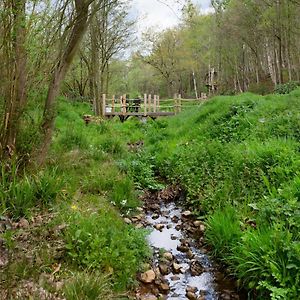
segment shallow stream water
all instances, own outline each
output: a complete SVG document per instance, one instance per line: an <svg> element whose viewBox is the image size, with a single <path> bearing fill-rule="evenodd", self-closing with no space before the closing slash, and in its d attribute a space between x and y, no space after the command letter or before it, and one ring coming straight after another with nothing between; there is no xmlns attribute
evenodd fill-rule
<svg viewBox="0 0 300 300"><path fill-rule="evenodd" d="M173 254L173 261L181 267L180 272L175 272L173 267L169 268L169 274L164 275L164 279L169 283L169 292L165 295L163 299L173 300L188 299L212 300L223 299L244 299L236 291L234 282L225 278L221 272L215 268L215 265L207 254L204 248L199 247L196 240L186 233L186 229L193 223L189 218L185 216L183 211L174 204L174 202L168 203L161 203L159 213L147 212L146 219L148 226L152 230L148 237L148 242L154 250L154 268L159 268L161 254L162 250ZM188 245L188 253L180 248L182 244ZM187 292L191 287L193 291L188 298ZM197 267L199 272L194 272L193 265Z"/></svg>

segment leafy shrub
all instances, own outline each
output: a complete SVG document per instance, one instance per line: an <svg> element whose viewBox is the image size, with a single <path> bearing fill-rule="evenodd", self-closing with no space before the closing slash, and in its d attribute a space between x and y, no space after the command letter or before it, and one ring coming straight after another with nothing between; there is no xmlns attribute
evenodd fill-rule
<svg viewBox="0 0 300 300"><path fill-rule="evenodd" d="M111 273L116 289L123 289L134 282L132 280L134 274L138 271L142 260L146 258L148 254L148 248L145 239L145 233L134 228L127 226L118 216L114 211L106 209L98 212L87 215L78 211L72 214L69 219L69 225L65 234L66 244L68 255L75 264L85 268L94 269L100 269L105 272Z"/></svg>
<svg viewBox="0 0 300 300"><path fill-rule="evenodd" d="M247 102L235 104L230 107L229 111L220 118L214 120L212 128L210 128L210 134L211 138L218 139L221 141L226 142L235 141L239 142L245 139L247 137L243 134L249 129L251 124L244 118L245 114L253 110L255 106L255 102L251 101L247 101Z"/></svg>
<svg viewBox="0 0 300 300"><path fill-rule="evenodd" d="M265 95L270 94L274 91L274 85L271 79L265 79L258 83L251 83L248 90L249 92L261 95Z"/></svg>
<svg viewBox="0 0 300 300"><path fill-rule="evenodd" d="M297 89L299 85L299 82L292 81L284 84L277 85L274 92L277 94L288 94Z"/></svg>
<svg viewBox="0 0 300 300"><path fill-rule="evenodd" d="M224 258L230 254L231 254L232 249L240 240L242 234L239 221L237 218L235 208L227 206L223 209L218 210L208 217L207 224L207 228L205 236L208 243L213 246L213 254L220 257L221 253Z"/></svg>
<svg viewBox="0 0 300 300"><path fill-rule="evenodd" d="M158 182L155 175L155 169L154 171L155 166L151 160L155 157L151 158L147 157L148 156L144 153L138 153L132 157L131 156L131 160L128 163L129 170L128 171L131 175L132 176L137 188L139 189L143 189L145 188L153 190L158 190L164 187L163 186L163 185Z"/></svg>
<svg viewBox="0 0 300 300"><path fill-rule="evenodd" d="M232 247L233 251L231 258L231 262L235 267L237 276L242 279L244 283L250 288L257 287L261 294L271 294L271 299L298 299L300 292L300 245L299 241L295 241L290 233L277 226L270 228L264 228L257 231L249 230L243 234L241 242L238 243L236 247Z"/></svg>

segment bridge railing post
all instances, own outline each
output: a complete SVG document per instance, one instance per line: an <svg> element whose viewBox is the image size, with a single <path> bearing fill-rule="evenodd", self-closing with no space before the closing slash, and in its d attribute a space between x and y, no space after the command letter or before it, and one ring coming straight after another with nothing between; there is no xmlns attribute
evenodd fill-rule
<svg viewBox="0 0 300 300"><path fill-rule="evenodd" d="M112 108L112 113L116 112L115 111L115 95L112 95L112 104L111 102Z"/></svg>
<svg viewBox="0 0 300 300"><path fill-rule="evenodd" d="M126 115L126 94L124 94L122 98L122 114L125 115Z"/></svg>
<svg viewBox="0 0 300 300"><path fill-rule="evenodd" d="M157 109L159 113L160 110L160 97L158 94L157 99Z"/></svg>
<svg viewBox="0 0 300 300"><path fill-rule="evenodd" d="M157 100L157 96L155 95L154 94L153 106L153 110L154 114L156 111Z"/></svg>
<svg viewBox="0 0 300 300"><path fill-rule="evenodd" d="M120 112L122 112L123 100L123 96L120 96Z"/></svg>
<svg viewBox="0 0 300 300"><path fill-rule="evenodd" d="M148 96L148 112L151 112L152 109L151 108L152 97L150 93Z"/></svg>

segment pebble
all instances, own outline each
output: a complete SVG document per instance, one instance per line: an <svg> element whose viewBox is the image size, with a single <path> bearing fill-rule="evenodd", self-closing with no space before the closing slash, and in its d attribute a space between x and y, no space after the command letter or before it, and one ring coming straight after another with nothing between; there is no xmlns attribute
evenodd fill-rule
<svg viewBox="0 0 300 300"><path fill-rule="evenodd" d="M202 223L203 222L197 220L193 222L193 224L195 227L199 227Z"/></svg>
<svg viewBox="0 0 300 300"><path fill-rule="evenodd" d="M198 287L188 286L187 285L186 292L189 292L196 293L198 289L196 288Z"/></svg>
<svg viewBox="0 0 300 300"><path fill-rule="evenodd" d="M169 274L169 269L167 265L165 264L160 264L159 267L160 272L162 275L166 275Z"/></svg>
<svg viewBox="0 0 300 300"><path fill-rule="evenodd" d="M166 292L170 290L170 287L168 283L162 282L164 283L161 283L159 287L161 291Z"/></svg>
<svg viewBox="0 0 300 300"><path fill-rule="evenodd" d="M187 253L187 257L190 259L194 258L194 255L192 251L190 249Z"/></svg>
<svg viewBox="0 0 300 300"><path fill-rule="evenodd" d="M180 280L180 277L176 275L172 276L170 278L172 281L176 281Z"/></svg>
<svg viewBox="0 0 300 300"><path fill-rule="evenodd" d="M140 223L136 225L135 228L140 229L144 227L143 224Z"/></svg>
<svg viewBox="0 0 300 300"><path fill-rule="evenodd" d="M131 224L133 222L128 218L124 218L124 222L127 224Z"/></svg>
<svg viewBox="0 0 300 300"><path fill-rule="evenodd" d="M205 226L206 225L202 224L199 226L199 230L202 232L206 231L205 230Z"/></svg>
<svg viewBox="0 0 300 300"><path fill-rule="evenodd" d="M183 217L187 218L191 216L192 214L192 212L188 210L186 212L185 210L182 214Z"/></svg>
<svg viewBox="0 0 300 300"><path fill-rule="evenodd" d="M157 214L153 214L152 217L153 220L155 220L159 218L159 215Z"/></svg>
<svg viewBox="0 0 300 300"><path fill-rule="evenodd" d="M174 262L173 264L173 268L175 273L181 273L182 271L182 266Z"/></svg>
<svg viewBox="0 0 300 300"><path fill-rule="evenodd" d="M18 223L18 227L20 228L24 228L25 229L29 227L29 223L25 218L21 218L19 222Z"/></svg>
<svg viewBox="0 0 300 300"><path fill-rule="evenodd" d="M179 245L178 247L177 245L177 250L181 252L185 253L189 251L189 248L188 247L183 245Z"/></svg>
<svg viewBox="0 0 300 300"><path fill-rule="evenodd" d="M162 229L166 226L163 224L156 224L155 223L154 228L160 231L162 231Z"/></svg>
<svg viewBox="0 0 300 300"><path fill-rule="evenodd" d="M147 294L148 295L144 295L140 297L140 300L157 300L158 299L155 295Z"/></svg>
<svg viewBox="0 0 300 300"><path fill-rule="evenodd" d="M191 292L187 292L186 295L186 297L190 300L197 300L197 297L195 293Z"/></svg>

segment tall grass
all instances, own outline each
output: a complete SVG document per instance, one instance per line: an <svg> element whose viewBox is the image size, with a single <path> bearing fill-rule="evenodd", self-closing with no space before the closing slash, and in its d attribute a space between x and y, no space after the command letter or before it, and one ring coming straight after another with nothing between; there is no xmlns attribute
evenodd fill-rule
<svg viewBox="0 0 300 300"><path fill-rule="evenodd" d="M166 121L163 126L150 124L146 126L145 151L138 157L134 157L136 164L151 165L150 179L158 174L165 177L171 182L181 185L187 192L186 204L192 207L200 215L208 216L206 238L213 249L213 253L227 263L232 271L245 286L257 290L262 299L298 299L300 295L299 284L300 259L299 251L300 213L299 181L300 159L300 88L286 95L269 95L264 97L248 93L233 97L216 97L199 108L188 111ZM139 168L132 169L135 179L144 184L143 177L139 178Z"/></svg>

